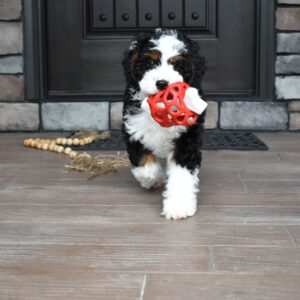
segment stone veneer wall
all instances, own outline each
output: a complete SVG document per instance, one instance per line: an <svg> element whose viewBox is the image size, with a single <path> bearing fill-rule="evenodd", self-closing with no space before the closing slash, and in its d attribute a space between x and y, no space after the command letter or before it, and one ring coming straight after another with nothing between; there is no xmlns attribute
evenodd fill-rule
<svg viewBox="0 0 300 300"><path fill-rule="evenodd" d="M73 103L68 102L54 103L31 103L24 98L23 53L22 12L21 0L0 0L0 131L66 130L89 129L105 130L109 128L114 129L119 129L121 124L122 103L96 102ZM217 129L282 130L300 130L300 0L278 0L276 15L277 45L276 76L275 85L276 94L273 102L249 102L245 101L239 102L223 102L209 101L206 124L206 129Z"/></svg>
<svg viewBox="0 0 300 300"><path fill-rule="evenodd" d="M288 130L300 130L300 0L278 0L278 5L276 15L277 41L276 79L275 81L276 87L276 98L279 100L288 102L289 125Z"/></svg>
<svg viewBox="0 0 300 300"><path fill-rule="evenodd" d="M23 55L22 10L21 0L0 0L0 131L15 130L37 130L39 125L39 117L38 106L37 104L25 103L24 96Z"/></svg>

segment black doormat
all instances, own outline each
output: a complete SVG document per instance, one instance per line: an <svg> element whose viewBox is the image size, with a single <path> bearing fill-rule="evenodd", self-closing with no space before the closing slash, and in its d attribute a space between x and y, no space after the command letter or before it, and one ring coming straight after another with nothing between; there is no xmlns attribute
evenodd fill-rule
<svg viewBox="0 0 300 300"><path fill-rule="evenodd" d="M243 132L215 131L205 131L204 135L203 150L219 150L223 149L232 150L268 150L267 145L258 138L251 132ZM101 140L84 146L72 146L79 150L126 150L121 131L111 131L111 135L110 139L105 141Z"/></svg>

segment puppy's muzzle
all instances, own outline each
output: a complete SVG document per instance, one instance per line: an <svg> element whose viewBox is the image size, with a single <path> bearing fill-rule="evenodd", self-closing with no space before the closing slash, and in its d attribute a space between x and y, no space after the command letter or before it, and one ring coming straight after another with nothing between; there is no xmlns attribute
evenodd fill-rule
<svg viewBox="0 0 300 300"><path fill-rule="evenodd" d="M156 86L159 90L163 90L168 87L169 83L168 81L164 80L159 80L157 81L156 82Z"/></svg>

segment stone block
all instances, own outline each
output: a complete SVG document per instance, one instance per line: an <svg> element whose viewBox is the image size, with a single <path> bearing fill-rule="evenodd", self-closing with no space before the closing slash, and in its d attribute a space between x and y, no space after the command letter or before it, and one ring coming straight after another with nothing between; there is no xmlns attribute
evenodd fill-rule
<svg viewBox="0 0 300 300"><path fill-rule="evenodd" d="M278 0L278 3L281 4L298 4L296 5L300 4L300 0Z"/></svg>
<svg viewBox="0 0 300 300"><path fill-rule="evenodd" d="M0 100L9 101L23 100L24 98L24 77L22 76L2 75L0 75Z"/></svg>
<svg viewBox="0 0 300 300"><path fill-rule="evenodd" d="M121 129L122 121L123 123L122 116L123 102L117 102L111 104L110 115L111 129Z"/></svg>
<svg viewBox="0 0 300 300"><path fill-rule="evenodd" d="M300 55L287 55L285 56L277 56L276 65L276 73L279 74L300 74Z"/></svg>
<svg viewBox="0 0 300 300"><path fill-rule="evenodd" d="M300 33L279 33L277 36L277 52L280 53L300 53Z"/></svg>
<svg viewBox="0 0 300 300"><path fill-rule="evenodd" d="M84 103L46 103L42 104L42 112L43 128L46 130L83 130L81 129L90 130L107 130L109 127L109 106L108 102L86 102Z"/></svg>
<svg viewBox="0 0 300 300"><path fill-rule="evenodd" d="M39 109L38 104L26 103L0 103L0 131L33 131L38 130L39 126Z"/></svg>
<svg viewBox="0 0 300 300"><path fill-rule="evenodd" d="M277 99L300 99L300 76L287 76L285 77L281 76L277 76L275 81L276 95Z"/></svg>
<svg viewBox="0 0 300 300"><path fill-rule="evenodd" d="M282 130L287 128L288 116L285 105L276 103L268 102L222 102L221 106L220 119L220 124L222 129L229 129L252 130Z"/></svg>
<svg viewBox="0 0 300 300"><path fill-rule="evenodd" d="M20 18L21 16L21 9L22 5L21 4L21 0L0 0L0 20L15 20Z"/></svg>
<svg viewBox="0 0 300 300"><path fill-rule="evenodd" d="M290 102L289 102L288 106L288 110L291 112L300 112L300 101L292 101Z"/></svg>
<svg viewBox="0 0 300 300"><path fill-rule="evenodd" d="M0 22L0 53L1 55L6 54L18 54L22 53L23 48L22 43L22 28L21 23L13 22Z"/></svg>
<svg viewBox="0 0 300 300"><path fill-rule="evenodd" d="M300 13L300 8L298 7L279 7L276 13L276 28L280 30L300 30L300 17L299 19Z"/></svg>
<svg viewBox="0 0 300 300"><path fill-rule="evenodd" d="M0 73L10 74L14 74L23 73L23 60L22 56L10 56L6 57L0 57Z"/></svg>
<svg viewBox="0 0 300 300"><path fill-rule="evenodd" d="M290 119L289 126L289 130L300 130L300 113L290 113Z"/></svg>
<svg viewBox="0 0 300 300"><path fill-rule="evenodd" d="M208 101L208 104L206 112L205 127L207 129L214 129L218 127L218 120L219 116L218 107L218 102Z"/></svg>

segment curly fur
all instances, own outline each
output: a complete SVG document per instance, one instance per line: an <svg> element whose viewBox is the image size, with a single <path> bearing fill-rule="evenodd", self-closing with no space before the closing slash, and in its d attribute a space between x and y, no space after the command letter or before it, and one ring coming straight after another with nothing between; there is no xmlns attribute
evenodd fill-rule
<svg viewBox="0 0 300 300"><path fill-rule="evenodd" d="M164 80L170 83L182 80L197 89L201 96L201 81L205 71L205 61L199 54L198 44L185 35L174 30L165 30L159 29L154 31L138 35L126 53L123 62L124 72L127 84L124 96L123 121L123 131L130 160L133 168L143 167L143 157L147 154L152 154L160 159L166 159L167 181L164 203L168 203L168 210L165 206L162 213L168 218L184 218L195 213L196 209L191 213L190 207L194 208L195 204L191 205L191 201L195 202L198 181L195 177L201 165L201 153L199 149L202 144L202 137L204 118L204 113L194 125L189 127L179 126L168 128L160 127L141 106L142 101L151 94L158 92L158 87L154 84L159 80ZM178 182L171 173L172 169L179 176L184 176L183 182L191 181L194 183L186 184L186 192L182 186L183 193L188 193L187 197L191 199L189 209L184 208L184 204L168 199L172 194L172 182ZM134 176L145 186L144 179L138 178L133 171ZM173 202L177 204L177 208L171 206ZM182 213L178 212L178 208L182 208ZM143 174L143 172L139 172L139 177ZM185 210L189 213L184 213Z"/></svg>

